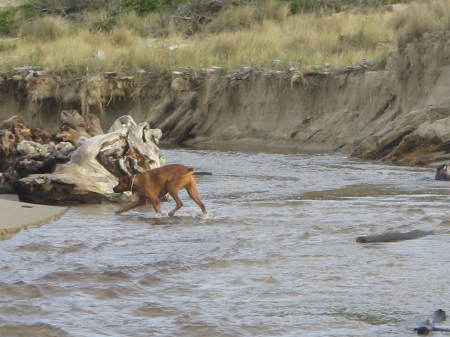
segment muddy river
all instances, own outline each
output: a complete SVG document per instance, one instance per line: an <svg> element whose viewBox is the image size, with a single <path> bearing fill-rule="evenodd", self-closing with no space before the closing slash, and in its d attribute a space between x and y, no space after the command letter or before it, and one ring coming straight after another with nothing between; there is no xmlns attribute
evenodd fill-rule
<svg viewBox="0 0 450 337"><path fill-rule="evenodd" d="M214 175L198 177L199 191L210 214L206 218L184 192L180 194L186 205L173 217L156 218L150 206L142 207L119 216L113 213L118 206L109 204L73 207L58 221L18 233L9 240L0 241L0 337L78 336L83 337L118 336L142 337L165 336L199 337L280 336L413 336L409 326L418 318L425 317L439 307L450 312L450 221L449 217L450 183L434 181L434 169L391 166L354 160L338 155L281 154L173 149L163 151L169 162L179 162ZM355 242L357 236L392 230L408 231L415 229L433 229L436 235L408 241L362 245ZM175 203L162 203L163 213L167 213Z"/></svg>

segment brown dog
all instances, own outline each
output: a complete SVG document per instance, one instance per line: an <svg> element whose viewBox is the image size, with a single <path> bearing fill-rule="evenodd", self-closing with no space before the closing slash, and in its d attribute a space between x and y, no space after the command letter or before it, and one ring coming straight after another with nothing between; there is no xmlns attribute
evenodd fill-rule
<svg viewBox="0 0 450 337"><path fill-rule="evenodd" d="M150 201L157 215L161 213L160 203L160 199L169 193L176 202L176 207L168 215L173 216L177 210L184 206L178 195L180 189L185 188L190 196L202 210L203 214L207 213L204 205L201 201L198 192L193 168L189 168L179 164L173 164L164 166L131 176L124 176L119 179L119 183L113 190L117 193L131 190L139 196L139 200L135 202L125 205L118 210L116 215L136 207L144 205L147 198Z"/></svg>

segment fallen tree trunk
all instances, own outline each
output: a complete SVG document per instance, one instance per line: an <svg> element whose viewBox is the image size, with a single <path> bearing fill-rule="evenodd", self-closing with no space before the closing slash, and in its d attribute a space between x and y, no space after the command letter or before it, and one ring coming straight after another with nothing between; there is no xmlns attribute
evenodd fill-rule
<svg viewBox="0 0 450 337"><path fill-rule="evenodd" d="M78 148L72 152L67 163L57 165L53 172L42 174L32 174L18 180L15 184L15 190L18 194L21 201L50 204L73 203L97 203L103 201L123 201L124 195L114 193L113 188L117 183L119 177L125 174L131 175L137 171L142 171L161 166L165 160L161 155L157 144L163 133L158 129L150 129L148 123L137 124L130 116L122 116L106 134L101 134L88 138L83 136L73 139ZM24 150L34 147L30 143L28 147L24 146ZM79 123L84 124L84 117Z"/></svg>
<svg viewBox="0 0 450 337"><path fill-rule="evenodd" d="M414 331L419 335L428 335L432 332L435 331L446 332L450 332L450 328L446 327L436 327L435 324L437 323L441 323L445 321L447 316L445 311L441 309L438 309L427 319L421 323L420 324L420 325L414 328Z"/></svg>
<svg viewBox="0 0 450 337"><path fill-rule="evenodd" d="M434 234L433 231L415 230L407 232L386 232L378 235L374 235L362 236L356 238L356 242L361 243L370 243L389 242L407 240L415 239Z"/></svg>

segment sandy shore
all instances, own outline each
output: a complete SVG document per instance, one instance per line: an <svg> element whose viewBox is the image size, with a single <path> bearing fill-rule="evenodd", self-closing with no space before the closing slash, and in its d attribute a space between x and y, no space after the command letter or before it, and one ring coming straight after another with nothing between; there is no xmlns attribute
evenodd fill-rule
<svg viewBox="0 0 450 337"><path fill-rule="evenodd" d="M6 196L0 196L0 211L1 215L0 220L0 240L9 238L20 230L44 224L54 220L61 216L67 211L68 207L50 206L25 203L14 200L8 200L10 199L15 199L5 195Z"/></svg>

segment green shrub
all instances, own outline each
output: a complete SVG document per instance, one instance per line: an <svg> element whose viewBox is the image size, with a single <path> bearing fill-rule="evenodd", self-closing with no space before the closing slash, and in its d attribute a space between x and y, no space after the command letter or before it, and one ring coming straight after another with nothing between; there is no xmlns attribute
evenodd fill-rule
<svg viewBox="0 0 450 337"><path fill-rule="evenodd" d="M63 15L71 13L80 12L86 10L93 10L100 9L111 10L118 9L120 5L120 0L29 0L19 7L26 7L28 12L33 16L45 14L50 14Z"/></svg>
<svg viewBox="0 0 450 337"><path fill-rule="evenodd" d="M134 11L140 15L143 15L149 12L155 11L160 7L160 3L159 0L124 0L122 3L122 7L129 10L133 10Z"/></svg>
<svg viewBox="0 0 450 337"><path fill-rule="evenodd" d="M139 15L144 15L150 12L160 11L170 7L174 7L181 3L188 2L192 2L194 1L182 0L122 0L121 5L123 9L135 11Z"/></svg>
<svg viewBox="0 0 450 337"><path fill-rule="evenodd" d="M324 0L320 1L316 0L281 0L288 3L291 14L296 14L300 12L304 12L323 11L331 12L340 11L350 7L365 7L369 6L389 5L408 2L410 0Z"/></svg>
<svg viewBox="0 0 450 337"><path fill-rule="evenodd" d="M8 34L12 32L12 28L13 26L16 9L12 8L7 8L0 11L0 33L3 34Z"/></svg>
<svg viewBox="0 0 450 337"><path fill-rule="evenodd" d="M91 31L100 32L109 32L113 29L117 22L117 13L108 12L102 14L95 20L91 26Z"/></svg>

